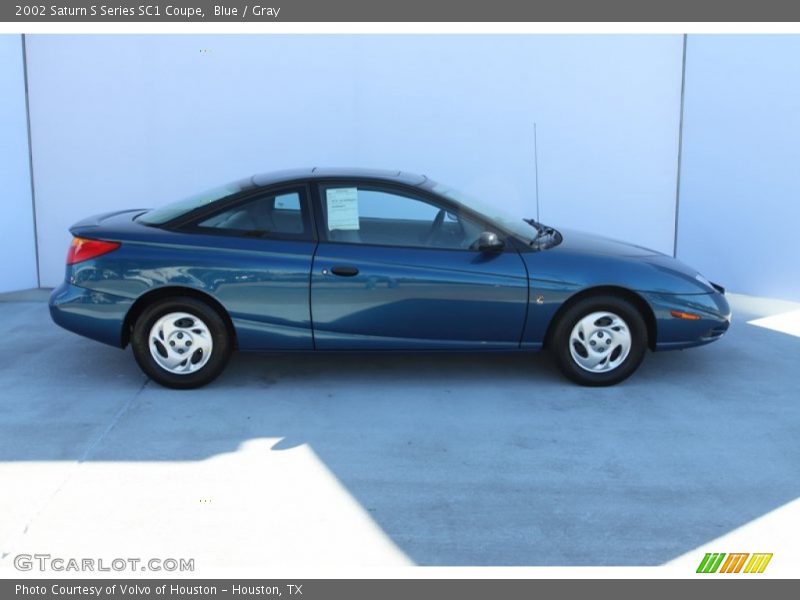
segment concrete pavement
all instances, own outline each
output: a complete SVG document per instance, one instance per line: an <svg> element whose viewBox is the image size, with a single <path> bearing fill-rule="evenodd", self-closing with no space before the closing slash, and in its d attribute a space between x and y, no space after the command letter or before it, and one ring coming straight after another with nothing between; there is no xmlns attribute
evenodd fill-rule
<svg viewBox="0 0 800 600"><path fill-rule="evenodd" d="M185 392L163 389L142 376L130 353L81 338L52 325L40 292L0 298L0 573L13 574L13 557L22 552L84 557L194 557L198 574L215 567L430 565L657 565L672 561L800 498L800 338L772 318L771 327L748 324L749 320L797 311L800 305L732 295L735 322L724 340L703 348L648 355L639 372L620 386L602 389L579 388L563 379L544 355L235 355L224 375L207 388Z"/></svg>

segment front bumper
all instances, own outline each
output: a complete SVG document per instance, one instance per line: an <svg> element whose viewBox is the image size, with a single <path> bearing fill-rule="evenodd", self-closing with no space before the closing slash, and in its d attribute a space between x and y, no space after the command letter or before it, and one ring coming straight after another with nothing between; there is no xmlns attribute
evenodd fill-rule
<svg viewBox="0 0 800 600"><path fill-rule="evenodd" d="M643 294L654 311L657 327L655 350L677 349L692 347L710 343L719 339L727 332L731 321L731 309L723 293L713 292L705 294L675 294L647 293ZM671 311L679 311L699 316L698 320L687 320L674 317Z"/></svg>
<svg viewBox="0 0 800 600"><path fill-rule="evenodd" d="M49 307L52 320L63 328L91 339L122 348L122 334L125 317L134 302L130 299L73 285L65 281L50 294Z"/></svg>

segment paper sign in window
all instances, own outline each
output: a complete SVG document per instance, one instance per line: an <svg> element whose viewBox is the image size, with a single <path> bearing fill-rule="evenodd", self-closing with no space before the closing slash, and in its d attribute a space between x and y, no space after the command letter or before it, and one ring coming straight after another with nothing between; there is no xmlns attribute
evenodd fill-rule
<svg viewBox="0 0 800 600"><path fill-rule="evenodd" d="M329 230L359 230L359 223L358 200L357 188L333 188L326 190L327 210L327 222Z"/></svg>

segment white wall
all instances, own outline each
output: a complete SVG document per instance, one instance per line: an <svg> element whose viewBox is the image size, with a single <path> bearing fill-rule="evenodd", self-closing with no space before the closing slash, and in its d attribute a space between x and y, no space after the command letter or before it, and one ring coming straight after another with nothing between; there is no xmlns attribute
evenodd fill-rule
<svg viewBox="0 0 800 600"><path fill-rule="evenodd" d="M682 178L678 244L678 256L734 291L758 295L800 300L800 104L800 36L688 36Z"/></svg>
<svg viewBox="0 0 800 600"><path fill-rule="evenodd" d="M42 285L55 285L62 279L69 224L90 214L119 208L157 205L198 190L248 174L285 167L323 165L399 168L426 174L528 216L534 215L532 122L538 121L542 220L619 237L672 253L682 39L676 36L38 36L28 36L29 80Z"/></svg>
<svg viewBox="0 0 800 600"><path fill-rule="evenodd" d="M30 186L29 160L21 35L0 35L0 203L2 217L0 221L0 292L37 287L33 215Z"/></svg>

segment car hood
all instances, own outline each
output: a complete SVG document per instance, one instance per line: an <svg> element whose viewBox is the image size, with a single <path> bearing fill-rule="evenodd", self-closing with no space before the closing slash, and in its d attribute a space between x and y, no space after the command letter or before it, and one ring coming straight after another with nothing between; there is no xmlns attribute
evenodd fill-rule
<svg viewBox="0 0 800 600"><path fill-rule="evenodd" d="M586 273L578 279L588 282L597 277L595 284L617 283L639 290L679 293L706 293L714 291L714 287L698 274L697 270L670 256L649 248L616 240L593 234L567 229L559 230L562 235L562 242L551 250L558 252L564 252L566 256L582 256L587 258L577 263L586 266L592 273ZM570 268L574 268L575 262L570 262Z"/></svg>
<svg viewBox="0 0 800 600"><path fill-rule="evenodd" d="M663 253L641 246L624 242L598 235L571 229L559 229L563 239L559 247L569 251L582 252L598 255L608 255L622 257L643 257L656 256L667 257Z"/></svg>

